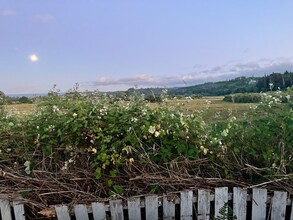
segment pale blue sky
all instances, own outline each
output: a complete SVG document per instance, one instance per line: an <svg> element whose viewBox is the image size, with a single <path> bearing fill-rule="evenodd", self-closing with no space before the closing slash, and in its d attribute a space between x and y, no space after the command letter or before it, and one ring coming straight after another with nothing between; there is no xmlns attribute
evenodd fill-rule
<svg viewBox="0 0 293 220"><path fill-rule="evenodd" d="M124 90L134 86L143 87L167 87L191 85L211 81L230 79L241 75L252 76L261 76L274 72L293 71L293 0L287 0L186 0L182 1L167 0L33 0L0 0L0 71L1 77L0 90L6 93L34 93L47 92L55 83L63 92L73 87L75 83L79 83L81 89L108 91L113 90ZM32 62L29 57L34 54L38 57L38 61Z"/></svg>

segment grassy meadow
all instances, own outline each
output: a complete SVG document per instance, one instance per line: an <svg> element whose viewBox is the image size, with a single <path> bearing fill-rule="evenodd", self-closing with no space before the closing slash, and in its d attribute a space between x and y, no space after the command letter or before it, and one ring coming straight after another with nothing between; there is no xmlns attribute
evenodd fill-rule
<svg viewBox="0 0 293 220"><path fill-rule="evenodd" d="M182 111L186 113L190 113L196 110L201 111L205 111L205 117L206 121L215 120L219 121L228 119L232 114L236 116L241 119L250 109L255 104L251 103L237 103L227 102L223 101L224 96L207 96L197 99L169 99L163 104L172 110L178 110ZM11 104L6 106L6 110L10 113L14 114L19 113L25 114L37 109L37 106L34 104ZM158 108L163 103L149 103L148 105L154 108Z"/></svg>

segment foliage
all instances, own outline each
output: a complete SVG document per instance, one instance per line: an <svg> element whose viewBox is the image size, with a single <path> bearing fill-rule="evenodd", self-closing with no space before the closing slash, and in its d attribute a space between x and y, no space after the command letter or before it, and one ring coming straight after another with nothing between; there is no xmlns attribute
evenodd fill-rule
<svg viewBox="0 0 293 220"><path fill-rule="evenodd" d="M208 123L203 120L204 111L196 111L187 113L170 108L165 101L164 95L161 96L162 102L156 107L150 107L141 95L114 97L97 92L93 93L80 93L77 85L73 90L61 96L55 87L47 96L39 100L37 110L28 114L10 114L1 110L0 129L0 158L8 167L15 163L24 164L23 172L29 175L33 175L32 170L37 169L47 170L51 172L73 170L78 167L90 170L107 190L120 194L125 190L116 180L117 176L122 175L121 168L130 169L133 164L151 164L168 168L173 164L177 164L178 170L184 160L187 167L188 175L198 175L204 177L217 177L254 182L262 181L266 178L292 173L293 120L292 101L293 89L291 88L284 92L279 91L267 94L262 93L262 101L247 114L244 119L240 120L231 115L226 122L212 122ZM190 161L209 161L203 165L193 165ZM155 184L151 190L156 191L159 185ZM200 168L200 173L193 173Z"/></svg>
<svg viewBox="0 0 293 220"><path fill-rule="evenodd" d="M229 203L225 203L223 207L220 208L219 212L219 216L216 216L216 220L237 220L237 218L235 214L234 216L233 209L227 204Z"/></svg>
<svg viewBox="0 0 293 220"><path fill-rule="evenodd" d="M186 96L190 96L194 94L200 94L206 96L219 96L232 94L239 93L247 93L264 92L271 91L284 90L289 87L293 86L293 72L284 71L286 72L282 73L273 73L269 75L265 75L264 77L237 77L237 78L225 81L214 82L210 82L198 85L177 88L173 88L169 90L169 94L173 96L181 95Z"/></svg>
<svg viewBox="0 0 293 220"><path fill-rule="evenodd" d="M254 106L244 120L237 120L232 117L230 121L224 126L218 129L218 138L220 139L220 145L223 149L222 162L225 164L234 164L233 166L227 167L231 173L238 170L240 176L250 178L252 182L262 181L263 177L267 177L273 175L282 175L292 173L293 169L293 135L292 137L293 127L292 92L292 88L291 88L283 94L281 91L271 94L262 93L262 102L258 105ZM286 97L287 101L287 104L282 104L280 97ZM254 168L258 171L252 175L251 171L255 171ZM223 130L220 135L219 130Z"/></svg>
<svg viewBox="0 0 293 220"><path fill-rule="evenodd" d="M225 81L215 82L210 82L198 85L193 86L185 87L170 89L169 95L179 95L190 96L194 94L199 94L205 96L218 96L236 93L257 92L257 87L256 89L255 82L258 81L256 77L239 77L237 78Z"/></svg>
<svg viewBox="0 0 293 220"><path fill-rule="evenodd" d="M261 101L261 94L257 93L241 93L243 94L226 95L223 100L223 101L237 103L257 103Z"/></svg>

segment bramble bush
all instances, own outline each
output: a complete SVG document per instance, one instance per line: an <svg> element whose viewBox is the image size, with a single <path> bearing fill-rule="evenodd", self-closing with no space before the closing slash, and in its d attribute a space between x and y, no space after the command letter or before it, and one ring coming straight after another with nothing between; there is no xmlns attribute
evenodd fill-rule
<svg viewBox="0 0 293 220"><path fill-rule="evenodd" d="M279 91L272 93L261 93L261 102L257 105L252 106L245 118L241 120L231 120L221 127L222 132L218 131L216 135L221 141L221 145L225 152L221 160L223 164L233 164L233 166L227 166L229 173L236 173L245 178L249 178L253 182L263 181L266 178L270 179L274 176L280 176L292 173L293 169L293 121L292 98L293 91L291 87L287 91L283 92ZM251 174L253 170L258 172Z"/></svg>
<svg viewBox="0 0 293 220"><path fill-rule="evenodd" d="M115 181L115 177L120 175L120 167L127 167L134 163L152 163L167 167L169 163L183 158L187 161L207 160L203 167L202 176L227 178L255 182L279 175L286 175L292 173L293 132L292 87L285 92L266 93L262 94L262 101L258 104L253 106L244 119L238 120L235 116L231 115L227 122L214 122L206 123L203 119L204 111L196 111L189 113L173 110L164 103L164 97L158 107L150 107L146 101L139 95L126 96L118 98L97 92L91 93L80 93L77 86L73 90L61 96L55 88L44 98L38 101L36 110L27 114L9 114L1 104L0 133L0 158L6 166L11 166L16 163L23 165L23 172L29 175L33 175L32 169L40 169L55 172L73 170L77 167L86 169L91 171L95 177L117 193L121 193L123 189ZM286 103L281 103L281 99L286 99ZM194 168L190 163L190 171Z"/></svg>

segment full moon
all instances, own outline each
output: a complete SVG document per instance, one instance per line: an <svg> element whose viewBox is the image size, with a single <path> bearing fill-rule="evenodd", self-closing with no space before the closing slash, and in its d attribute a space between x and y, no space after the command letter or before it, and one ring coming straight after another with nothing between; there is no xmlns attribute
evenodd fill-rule
<svg viewBox="0 0 293 220"><path fill-rule="evenodd" d="M37 62L39 59L37 55L35 54L31 54L29 57L30 61L33 62Z"/></svg>

